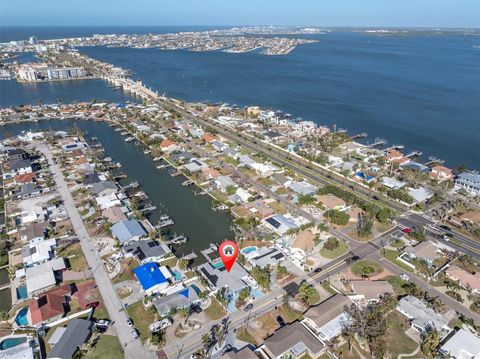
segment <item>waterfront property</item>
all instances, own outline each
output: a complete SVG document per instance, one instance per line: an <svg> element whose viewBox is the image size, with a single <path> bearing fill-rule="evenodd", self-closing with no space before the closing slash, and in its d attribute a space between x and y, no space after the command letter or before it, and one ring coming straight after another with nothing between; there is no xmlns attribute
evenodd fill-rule
<svg viewBox="0 0 480 359"><path fill-rule="evenodd" d="M173 277L169 270L164 266L160 266L156 263L145 263L138 267L133 270L134 273L141 285L143 289L147 294L151 294L163 291L170 285L169 279Z"/></svg>

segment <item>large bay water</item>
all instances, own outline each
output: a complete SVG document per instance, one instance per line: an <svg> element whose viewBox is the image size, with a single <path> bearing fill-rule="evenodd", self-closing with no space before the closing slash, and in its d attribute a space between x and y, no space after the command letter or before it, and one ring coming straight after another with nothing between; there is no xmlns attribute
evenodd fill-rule
<svg viewBox="0 0 480 359"><path fill-rule="evenodd" d="M82 120L44 120L36 123L26 123L10 125L0 127L0 140L8 132L14 135L27 130L41 130L54 129L65 130L75 125L84 131L87 138L95 136L105 149L105 155L122 164L121 171L128 176L127 183L138 180L143 191L147 193L151 201L158 208L151 217L151 222L155 224L160 213L170 215L176 223L170 231L186 235L190 240L184 245L178 247L178 254L190 254L193 250L197 252L208 247L209 243L218 242L232 238L231 225L231 217L223 212L215 212L211 210L211 198L207 196L194 196L195 188L182 186L185 177L171 177L166 170L158 170L151 157L144 154L142 149L131 142L124 142L124 138L105 123Z"/></svg>
<svg viewBox="0 0 480 359"><path fill-rule="evenodd" d="M320 42L297 47L289 56L265 56L255 52L243 54L230 54L219 52L162 51L157 49L138 49L95 47L80 49L91 56L132 70L134 76L160 92L189 101L205 101L234 103L240 105L258 105L286 111L296 116L330 126L334 124L353 133L368 132L370 142L376 137L386 138L390 144L404 144L407 150L421 150L425 161L428 156L434 155L447 161L447 165L454 166L465 163L472 168L480 168L480 36L438 35L376 36L353 32L335 31L326 34L306 36ZM21 39L31 35L48 38L88 35L95 33L131 33L166 32L184 30L198 30L198 28L130 28L7 28L2 31L2 39ZM17 84L18 90L8 87L13 94L0 104L6 107L12 97L21 96L26 89ZM5 92L5 86L13 86L4 82L0 82L0 92ZM70 91L75 91L76 83L72 83Z"/></svg>

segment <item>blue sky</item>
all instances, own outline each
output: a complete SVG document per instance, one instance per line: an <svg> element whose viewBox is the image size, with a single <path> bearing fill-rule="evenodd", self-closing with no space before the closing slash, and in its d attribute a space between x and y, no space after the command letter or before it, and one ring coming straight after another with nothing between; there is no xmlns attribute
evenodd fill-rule
<svg viewBox="0 0 480 359"><path fill-rule="evenodd" d="M459 27L480 27L480 0L128 0L0 0L0 22L3 26L12 25L231 25L252 25L256 24L287 25L352 26Z"/></svg>

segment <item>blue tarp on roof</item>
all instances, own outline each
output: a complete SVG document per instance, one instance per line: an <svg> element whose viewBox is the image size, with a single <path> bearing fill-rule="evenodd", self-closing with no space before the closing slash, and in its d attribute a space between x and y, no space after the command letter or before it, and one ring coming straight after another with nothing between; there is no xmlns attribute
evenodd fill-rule
<svg viewBox="0 0 480 359"><path fill-rule="evenodd" d="M133 271L145 291L152 287L156 285L168 282L160 270L157 263L147 263L134 269Z"/></svg>
<svg viewBox="0 0 480 359"><path fill-rule="evenodd" d="M185 289L177 293L180 295L184 296L186 298L190 297L189 296L189 288L185 288Z"/></svg>

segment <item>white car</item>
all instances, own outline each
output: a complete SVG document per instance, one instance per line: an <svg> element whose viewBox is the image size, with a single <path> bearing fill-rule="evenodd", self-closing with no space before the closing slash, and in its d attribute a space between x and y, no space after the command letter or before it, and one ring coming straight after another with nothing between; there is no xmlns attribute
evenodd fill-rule
<svg viewBox="0 0 480 359"><path fill-rule="evenodd" d="M404 273L401 273L399 277L403 280L405 281L409 281L410 280L409 276Z"/></svg>

